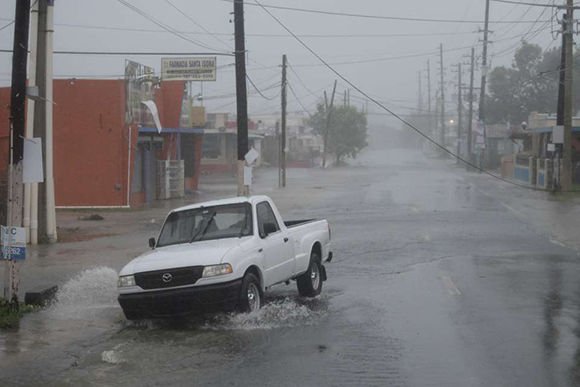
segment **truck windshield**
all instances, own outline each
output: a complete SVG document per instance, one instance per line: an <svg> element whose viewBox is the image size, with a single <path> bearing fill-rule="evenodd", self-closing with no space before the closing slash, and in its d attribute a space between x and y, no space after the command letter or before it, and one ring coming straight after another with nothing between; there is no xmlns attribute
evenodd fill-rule
<svg viewBox="0 0 580 387"><path fill-rule="evenodd" d="M176 244L193 242L205 240L239 237L250 235L252 234L252 215L251 206L248 202L239 204L205 207L175 212L170 213L162 229L157 245L158 247Z"/></svg>

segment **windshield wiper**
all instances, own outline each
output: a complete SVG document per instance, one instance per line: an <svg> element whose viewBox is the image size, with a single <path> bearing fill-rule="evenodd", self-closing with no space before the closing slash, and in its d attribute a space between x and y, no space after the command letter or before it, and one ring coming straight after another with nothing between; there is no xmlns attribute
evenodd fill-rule
<svg viewBox="0 0 580 387"><path fill-rule="evenodd" d="M198 232L193 235L190 241L190 243L194 242L199 235L200 238L204 236L208 229L216 214L216 212L213 212L209 218L205 218L209 220L207 220L202 230L201 227Z"/></svg>

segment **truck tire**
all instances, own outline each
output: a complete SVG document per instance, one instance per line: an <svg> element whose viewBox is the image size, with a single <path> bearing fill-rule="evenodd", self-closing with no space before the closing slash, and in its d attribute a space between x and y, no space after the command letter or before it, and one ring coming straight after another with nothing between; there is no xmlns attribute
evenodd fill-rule
<svg viewBox="0 0 580 387"><path fill-rule="evenodd" d="M262 293L259 280L253 273L247 273L244 277L242 283L239 306L239 310L244 313L249 313L254 312L260 309L262 302Z"/></svg>
<svg viewBox="0 0 580 387"><path fill-rule="evenodd" d="M300 296L307 297L314 297L320 294L322 289L322 279L321 275L322 271L321 262L320 258L318 254L313 251L311 254L309 266L306 272L301 275L297 278L297 286Z"/></svg>

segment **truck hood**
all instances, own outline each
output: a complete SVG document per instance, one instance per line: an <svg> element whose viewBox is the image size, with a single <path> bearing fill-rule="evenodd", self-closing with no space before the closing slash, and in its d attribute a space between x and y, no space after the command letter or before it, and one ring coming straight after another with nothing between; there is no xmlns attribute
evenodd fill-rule
<svg viewBox="0 0 580 387"><path fill-rule="evenodd" d="M231 250L241 246L242 242L239 238L224 239L214 240L168 246L155 249L136 258L130 262L121 270L120 275L129 275L137 273L167 269L203 265L201 266L220 264L224 256Z"/></svg>

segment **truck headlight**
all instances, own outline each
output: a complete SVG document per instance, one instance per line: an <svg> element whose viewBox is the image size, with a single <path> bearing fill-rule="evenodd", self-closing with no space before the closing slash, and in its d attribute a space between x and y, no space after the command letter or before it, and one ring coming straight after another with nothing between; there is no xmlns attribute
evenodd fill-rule
<svg viewBox="0 0 580 387"><path fill-rule="evenodd" d="M128 275L126 276L120 276L118 280L118 287L128 287L135 286L136 284L135 280L134 275Z"/></svg>
<svg viewBox="0 0 580 387"><path fill-rule="evenodd" d="M233 270L231 265L226 263L226 264L213 265L204 267L203 273L202 276L205 277L210 277L222 275L230 274L234 271Z"/></svg>

